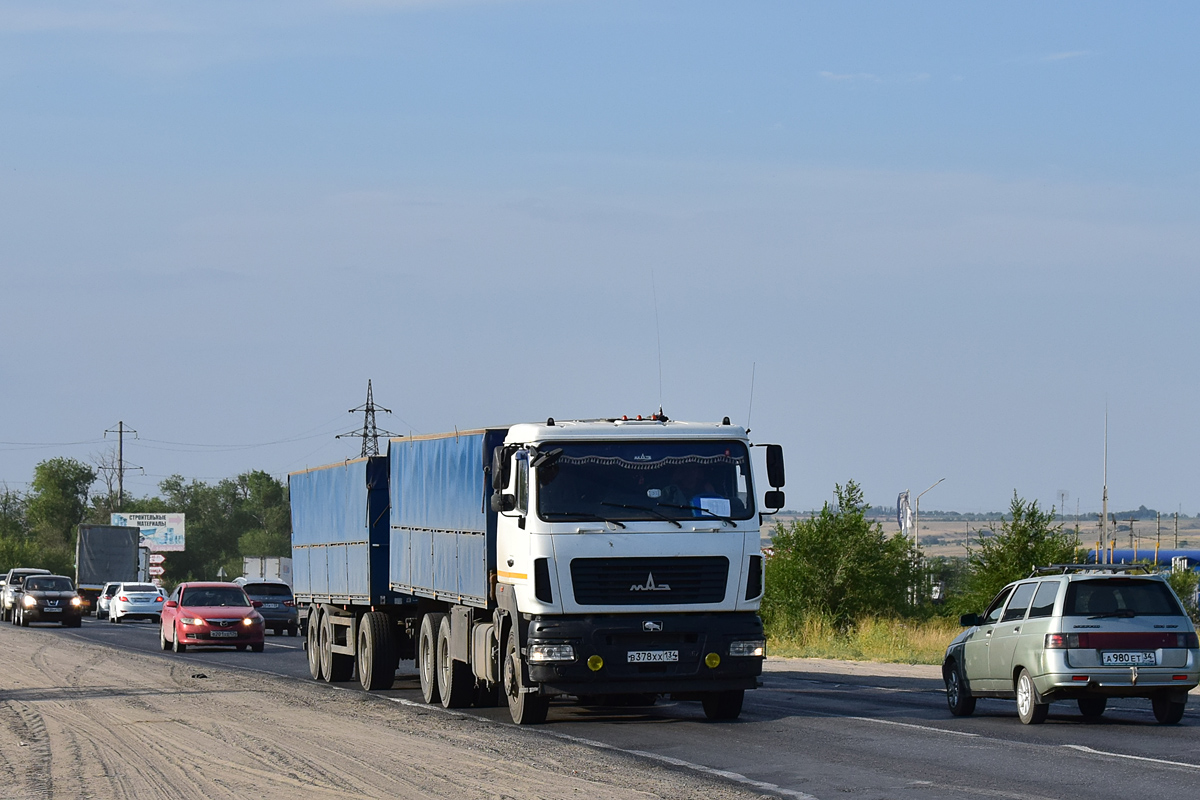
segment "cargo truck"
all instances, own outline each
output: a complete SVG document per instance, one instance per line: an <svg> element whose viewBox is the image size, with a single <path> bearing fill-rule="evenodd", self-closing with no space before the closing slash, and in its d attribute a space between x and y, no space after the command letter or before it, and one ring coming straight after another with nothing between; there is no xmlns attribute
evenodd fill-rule
<svg viewBox="0 0 1200 800"><path fill-rule="evenodd" d="M301 613L311 676L329 682L358 679L365 690L391 687L400 659L415 659L424 701L450 707L507 705L516 724L544 722L551 698L572 697L586 704L649 704L660 696L701 701L709 719L736 719L746 690L757 686L766 647L758 610L764 586L759 529L764 516L783 507L783 448L764 444L769 490L757 498L748 432L724 419L719 425L671 421L660 413L650 417L547 422L391 439L386 454L293 473L289 479L293 529L293 588Z"/></svg>
<svg viewBox="0 0 1200 800"><path fill-rule="evenodd" d="M86 613L94 613L99 593L107 582L132 582L146 579L139 565L141 531L138 527L82 524L78 528L76 547L76 590L87 601Z"/></svg>

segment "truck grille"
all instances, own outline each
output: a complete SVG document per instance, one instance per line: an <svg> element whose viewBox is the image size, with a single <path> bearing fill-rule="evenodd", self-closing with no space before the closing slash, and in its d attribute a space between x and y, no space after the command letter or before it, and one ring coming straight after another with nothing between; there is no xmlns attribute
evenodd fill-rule
<svg viewBox="0 0 1200 800"><path fill-rule="evenodd" d="M718 603L724 601L730 561L724 556L704 556L702 557L573 559L570 564L575 601L582 605L637 605Z"/></svg>

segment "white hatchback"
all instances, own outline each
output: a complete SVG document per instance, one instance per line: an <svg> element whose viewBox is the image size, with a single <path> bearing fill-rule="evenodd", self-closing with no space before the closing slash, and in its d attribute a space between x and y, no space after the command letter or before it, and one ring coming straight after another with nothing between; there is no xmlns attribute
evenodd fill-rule
<svg viewBox="0 0 1200 800"><path fill-rule="evenodd" d="M147 619L155 622L159 621L165 598L161 590L152 584L146 583L121 583L109 601L107 615L110 622L119 623L126 619Z"/></svg>

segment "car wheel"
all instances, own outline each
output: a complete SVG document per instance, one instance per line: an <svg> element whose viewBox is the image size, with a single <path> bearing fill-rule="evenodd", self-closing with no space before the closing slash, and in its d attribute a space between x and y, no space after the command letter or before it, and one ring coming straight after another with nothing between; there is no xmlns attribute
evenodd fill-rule
<svg viewBox="0 0 1200 800"><path fill-rule="evenodd" d="M977 699L972 696L963 679L957 665L951 661L947 666L945 674L946 700L951 714L955 716L969 716L975 712Z"/></svg>
<svg viewBox="0 0 1200 800"><path fill-rule="evenodd" d="M1040 701L1028 670L1022 668L1016 683L1016 696L1019 720L1024 724L1042 724L1048 716L1049 704Z"/></svg>
<svg viewBox="0 0 1200 800"><path fill-rule="evenodd" d="M502 684L512 720L517 725L543 724L547 716L550 698L525 691L518 641L518 634L515 625L509 631L506 642L505 655L502 667Z"/></svg>
<svg viewBox="0 0 1200 800"><path fill-rule="evenodd" d="M1107 698L1103 697L1086 697L1078 699L1077 703L1082 716L1092 719L1099 718L1103 715L1106 709L1107 702Z"/></svg>
<svg viewBox="0 0 1200 800"><path fill-rule="evenodd" d="M289 624L287 630L288 636L293 637L297 636L298 632L298 625L294 623Z"/></svg>
<svg viewBox="0 0 1200 800"><path fill-rule="evenodd" d="M118 614L110 614L109 621L118 625L121 621L121 616Z"/></svg>
<svg viewBox="0 0 1200 800"><path fill-rule="evenodd" d="M250 650L256 653L260 653L264 652L265 647L265 643L259 643L255 644L250 644Z"/></svg>
<svg viewBox="0 0 1200 800"><path fill-rule="evenodd" d="M737 719L741 712L744 699L744 690L740 689L706 693L702 698L704 713L709 720L718 721L724 721Z"/></svg>
<svg viewBox="0 0 1200 800"><path fill-rule="evenodd" d="M160 647L162 651L167 651L171 649L171 643L167 639L165 635L165 630L160 626Z"/></svg>
<svg viewBox="0 0 1200 800"><path fill-rule="evenodd" d="M1152 705L1155 718L1160 724L1173 725L1181 722L1186 706L1186 699L1182 702L1173 702L1169 696L1160 695L1152 698Z"/></svg>
<svg viewBox="0 0 1200 800"><path fill-rule="evenodd" d="M173 635L172 650L176 653L182 653L186 651L187 647L182 641L180 632L176 626L173 630Z"/></svg>
<svg viewBox="0 0 1200 800"><path fill-rule="evenodd" d="M419 680L423 701L428 704L440 703L440 697L437 674L437 635L444 614L438 613L426 613L420 625L417 651L417 665L419 672Z"/></svg>
<svg viewBox="0 0 1200 800"><path fill-rule="evenodd" d="M30 621L24 609L21 609L20 620L20 627L27 627L30 625Z"/></svg>

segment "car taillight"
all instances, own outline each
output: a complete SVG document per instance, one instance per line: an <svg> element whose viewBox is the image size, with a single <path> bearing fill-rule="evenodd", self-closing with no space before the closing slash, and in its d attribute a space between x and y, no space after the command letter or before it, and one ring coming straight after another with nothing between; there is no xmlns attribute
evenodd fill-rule
<svg viewBox="0 0 1200 800"><path fill-rule="evenodd" d="M1178 634L1178 646L1182 648L1195 649L1200 648L1200 637L1193 631L1192 633Z"/></svg>
<svg viewBox="0 0 1200 800"><path fill-rule="evenodd" d="M129 602L128 597L124 596L118 596L118 598L117 598L119 602Z"/></svg>
<svg viewBox="0 0 1200 800"><path fill-rule="evenodd" d="M1089 647L1089 634L1059 634L1046 634L1045 641L1045 649L1085 649Z"/></svg>
<svg viewBox="0 0 1200 800"><path fill-rule="evenodd" d="M282 604L286 607L294 607L295 605L294 601L290 600L285 600Z"/></svg>
<svg viewBox="0 0 1200 800"><path fill-rule="evenodd" d="M164 598L160 596L158 597L156 597L155 602L164 602Z"/></svg>

